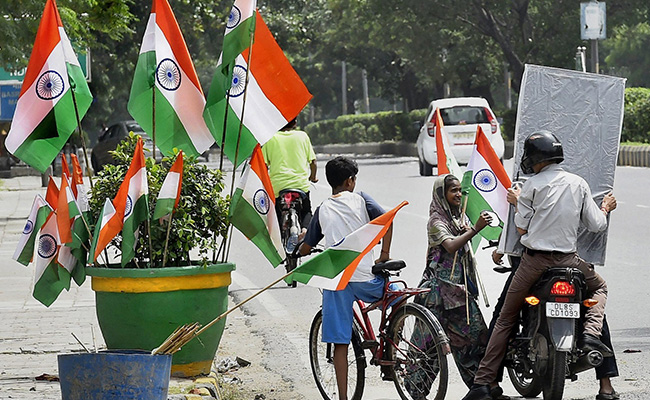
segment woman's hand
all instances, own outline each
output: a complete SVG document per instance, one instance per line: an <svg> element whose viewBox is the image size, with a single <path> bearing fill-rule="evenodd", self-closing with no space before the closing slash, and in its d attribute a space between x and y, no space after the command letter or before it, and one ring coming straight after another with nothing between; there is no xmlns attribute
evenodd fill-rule
<svg viewBox="0 0 650 400"><path fill-rule="evenodd" d="M486 226L490 224L492 220L492 216L488 213L484 211L482 212L481 212L479 217L472 229L476 231L477 233L481 230Z"/></svg>
<svg viewBox="0 0 650 400"><path fill-rule="evenodd" d="M503 256L505 256L501 253L498 253L496 249L492 252L492 259L495 265L503 265Z"/></svg>

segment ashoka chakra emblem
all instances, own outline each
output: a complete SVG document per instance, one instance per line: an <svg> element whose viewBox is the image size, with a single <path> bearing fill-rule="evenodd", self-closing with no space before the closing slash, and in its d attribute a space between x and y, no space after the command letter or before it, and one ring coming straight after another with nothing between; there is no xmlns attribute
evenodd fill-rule
<svg viewBox="0 0 650 400"><path fill-rule="evenodd" d="M240 65L236 65L233 69L231 87L228 91L229 97L237 97L241 95L245 90L246 70L247 69Z"/></svg>
<svg viewBox="0 0 650 400"><path fill-rule="evenodd" d="M496 177L492 171L488 169L482 169L477 172L474 176L473 181L475 187L479 190L485 192L489 192L494 190L497 186L497 181Z"/></svg>
<svg viewBox="0 0 650 400"><path fill-rule="evenodd" d="M156 72L156 78L160 86L167 90L172 91L178 89L181 83L181 75L180 70L177 64L172 60L168 58L165 58L158 64Z"/></svg>
<svg viewBox="0 0 650 400"><path fill-rule="evenodd" d="M256 192L253 197L253 205L257 212L264 215L269 212L270 204L270 199L268 195L265 190L259 188Z"/></svg>
<svg viewBox="0 0 650 400"><path fill-rule="evenodd" d="M234 6L233 7L228 17L226 24L226 28L228 29L232 29L236 26L238 25L241 20L241 12L238 7Z"/></svg>
<svg viewBox="0 0 650 400"><path fill-rule="evenodd" d="M124 218L126 219L131 213L133 209L133 203L132 199L128 194L127 196L125 208L125 214Z"/></svg>
<svg viewBox="0 0 650 400"><path fill-rule="evenodd" d="M29 234L33 231L34 225L33 221L32 221L28 219L24 228L23 233L24 234Z"/></svg>
<svg viewBox="0 0 650 400"><path fill-rule="evenodd" d="M48 234L44 234L39 237L38 252L39 256L45 259L51 258L55 255L57 248L56 240L52 235Z"/></svg>
<svg viewBox="0 0 650 400"><path fill-rule="evenodd" d="M35 87L36 93L38 97L44 100L51 100L56 98L62 94L64 90L65 86L64 81L60 74L52 70L48 70L41 75L38 79Z"/></svg>

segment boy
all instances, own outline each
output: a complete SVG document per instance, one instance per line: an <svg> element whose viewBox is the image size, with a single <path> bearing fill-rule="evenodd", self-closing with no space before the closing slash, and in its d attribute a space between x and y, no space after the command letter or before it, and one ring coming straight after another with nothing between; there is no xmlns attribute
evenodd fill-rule
<svg viewBox="0 0 650 400"><path fill-rule="evenodd" d="M326 164L326 177L332 189L332 195L317 208L312 219L303 243L299 250L301 255L309 254L311 250L321 239L325 237L325 247L329 247L337 243L349 234L385 212L374 200L364 193L353 193L355 187L358 170L356 162L344 157L336 157ZM347 358L348 348L352 334L354 301L358 299L368 302L376 301L382 297L386 280L372 274L373 255L371 250L359 263L346 288L338 291L323 290L322 307L323 311L322 336L323 342L334 344L334 365L339 393L339 400L347 400L347 377L348 371ZM381 254L375 263L388 260L392 233L392 225L382 240Z"/></svg>

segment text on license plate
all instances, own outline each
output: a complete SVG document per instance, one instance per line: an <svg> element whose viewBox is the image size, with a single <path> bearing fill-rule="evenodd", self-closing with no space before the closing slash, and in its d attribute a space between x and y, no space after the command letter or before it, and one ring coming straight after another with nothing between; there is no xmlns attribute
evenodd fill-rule
<svg viewBox="0 0 650 400"><path fill-rule="evenodd" d="M547 302L546 305L546 316L556 318L572 318L576 319L580 317L580 307L579 303L565 303Z"/></svg>

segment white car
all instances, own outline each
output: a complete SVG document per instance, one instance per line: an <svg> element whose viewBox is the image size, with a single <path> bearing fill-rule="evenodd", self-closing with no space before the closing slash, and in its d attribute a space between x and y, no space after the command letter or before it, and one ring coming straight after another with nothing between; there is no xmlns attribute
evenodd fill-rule
<svg viewBox="0 0 650 400"><path fill-rule="evenodd" d="M419 161L419 171L421 176L430 176L433 172L433 166L437 166L437 160L435 134L436 130L434 116L435 109L439 108L451 149L459 164L467 164L471 156L478 124L488 138L498 157L502 159L504 152L504 141L501 135L500 125L495 115L485 99L476 97L459 97L434 100L430 104L422 127L417 140L417 149Z"/></svg>

